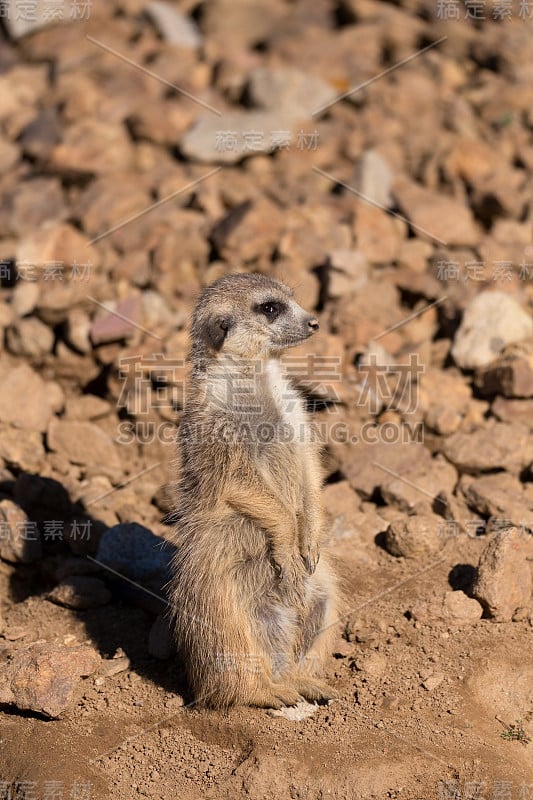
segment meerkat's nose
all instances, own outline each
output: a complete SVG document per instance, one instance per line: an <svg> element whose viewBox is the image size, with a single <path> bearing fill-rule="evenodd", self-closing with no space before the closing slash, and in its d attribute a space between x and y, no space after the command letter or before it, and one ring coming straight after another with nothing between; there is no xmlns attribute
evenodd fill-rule
<svg viewBox="0 0 533 800"><path fill-rule="evenodd" d="M319 330L319 323L317 319L315 318L310 318L308 321L308 326L311 331L315 332Z"/></svg>

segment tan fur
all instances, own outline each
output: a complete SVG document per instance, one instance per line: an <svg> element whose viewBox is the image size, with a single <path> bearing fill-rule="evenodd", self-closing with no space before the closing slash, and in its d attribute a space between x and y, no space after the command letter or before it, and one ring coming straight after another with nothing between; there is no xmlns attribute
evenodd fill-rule
<svg viewBox="0 0 533 800"><path fill-rule="evenodd" d="M315 677L330 649L336 621L337 583L322 544L321 480L318 448L310 439L310 426L302 399L284 376L278 356L287 348L303 341L319 327L317 321L294 302L291 291L281 283L260 275L229 275L205 289L194 312L191 331L193 368L179 432L181 471L177 508L178 544L170 587L171 610L178 646L196 702L217 708L241 703L269 708L295 704L300 698L322 701L335 697L335 691Z"/></svg>

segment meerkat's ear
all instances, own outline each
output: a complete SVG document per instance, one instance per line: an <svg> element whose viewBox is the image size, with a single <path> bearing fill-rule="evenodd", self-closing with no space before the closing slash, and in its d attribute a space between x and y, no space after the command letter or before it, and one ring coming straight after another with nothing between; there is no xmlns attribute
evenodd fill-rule
<svg viewBox="0 0 533 800"><path fill-rule="evenodd" d="M234 324L234 320L228 315L218 315L209 319L207 326L207 335L209 342L214 349L220 350L228 332Z"/></svg>

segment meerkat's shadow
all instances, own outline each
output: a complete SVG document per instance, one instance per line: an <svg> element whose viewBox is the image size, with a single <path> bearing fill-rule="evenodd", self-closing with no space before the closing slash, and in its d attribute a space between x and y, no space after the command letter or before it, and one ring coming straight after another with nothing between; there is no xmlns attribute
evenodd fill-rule
<svg viewBox="0 0 533 800"><path fill-rule="evenodd" d="M20 472L13 477L0 481L0 500L12 500L27 514L27 524L17 532L22 538L16 543L18 560L4 547L0 551L4 560L14 567L9 579L7 603L18 604L32 598L42 598L44 603L48 603L47 596L63 576L90 575L102 580L111 593L111 603L99 607L86 609L65 609L65 614L73 615L83 622L87 635L103 658L111 658L120 648L129 657L131 670L171 692L187 697L187 689L178 660L174 654L164 661L151 656L148 651L149 634L157 615L165 609L164 594L159 601L150 591L144 592L141 583L136 588L127 580L91 560L91 552L95 550L89 539L81 540L76 554L59 532L75 520L98 539L108 527L103 521L91 515L81 502L73 502L66 487L57 480L39 475Z"/></svg>

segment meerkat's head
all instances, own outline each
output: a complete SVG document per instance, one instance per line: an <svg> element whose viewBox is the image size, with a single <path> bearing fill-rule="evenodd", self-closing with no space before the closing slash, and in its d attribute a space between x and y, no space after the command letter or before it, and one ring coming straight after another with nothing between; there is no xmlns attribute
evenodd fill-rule
<svg viewBox="0 0 533 800"><path fill-rule="evenodd" d="M267 358L279 356L286 348L299 344L319 329L319 324L315 316L307 312L295 302L292 290L280 282L266 276L255 274L236 274L223 277L205 289L200 298L193 315L191 331L193 361L216 357L220 354L244 358Z"/></svg>

